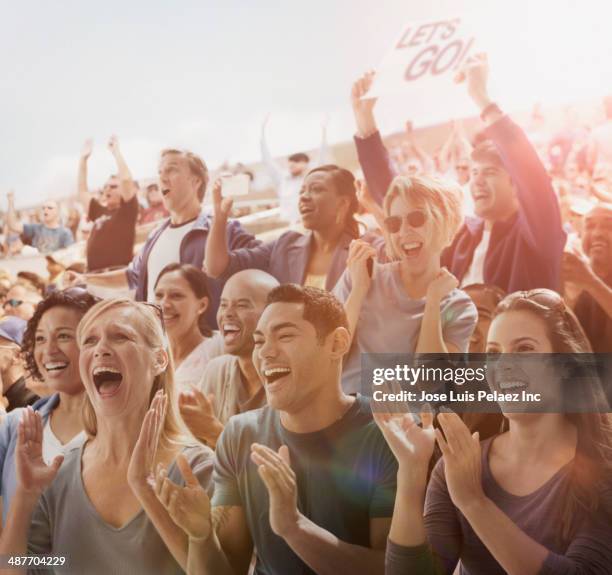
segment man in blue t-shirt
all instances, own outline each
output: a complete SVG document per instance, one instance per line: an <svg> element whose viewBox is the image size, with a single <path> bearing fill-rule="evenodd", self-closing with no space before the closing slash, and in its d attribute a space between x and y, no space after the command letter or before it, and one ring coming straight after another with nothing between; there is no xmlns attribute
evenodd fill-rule
<svg viewBox="0 0 612 575"><path fill-rule="evenodd" d="M397 465L373 419L367 399L346 395L341 389L341 364L350 344L347 317L341 304L331 293L316 288L287 284L273 289L255 330L253 360L265 388L268 406L231 417L217 443L212 506L203 490L198 489L186 465L181 465L187 485L183 488L164 479L163 469L157 475L156 494L173 519L189 536L188 571L207 575L246 574L255 548L257 556L255 575L342 573L378 575L384 574L384 551L394 505Z"/></svg>
<svg viewBox="0 0 612 575"><path fill-rule="evenodd" d="M17 217L14 205L14 196L12 192L8 194L8 203L7 220L10 230L20 234L24 244L31 245L41 253L47 254L66 247L75 242L71 231L61 225L59 213L59 207L56 201L46 201L42 208L42 223L24 224Z"/></svg>

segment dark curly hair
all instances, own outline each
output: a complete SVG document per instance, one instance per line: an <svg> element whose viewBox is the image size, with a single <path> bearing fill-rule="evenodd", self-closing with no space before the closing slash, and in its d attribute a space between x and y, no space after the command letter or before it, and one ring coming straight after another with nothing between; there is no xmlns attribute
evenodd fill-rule
<svg viewBox="0 0 612 575"><path fill-rule="evenodd" d="M76 310L83 315L96 303L101 300L92 295L83 288L77 287L73 287L65 290L52 292L38 304L32 317L28 322L23 338L21 349L25 359L27 370L35 379L42 380L42 377L39 371L34 358L35 336L38 325L43 315L49 310L56 307L62 307Z"/></svg>

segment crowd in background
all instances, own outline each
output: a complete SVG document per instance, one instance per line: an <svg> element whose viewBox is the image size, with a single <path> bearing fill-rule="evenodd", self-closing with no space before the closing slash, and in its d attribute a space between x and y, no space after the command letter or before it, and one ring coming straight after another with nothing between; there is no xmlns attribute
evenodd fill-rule
<svg viewBox="0 0 612 575"><path fill-rule="evenodd" d="M376 98L368 98L373 72L356 80L351 95L359 172L330 163L324 128L319 159L297 152L282 167L271 159L262 129L262 159L278 196L281 226L263 242L235 217L234 198L224 194L224 176L212 179L202 158L186 150L162 149L157 179L141 187L134 179L115 136L107 144L117 166L100 191L90 192L87 170L93 144L85 142L76 172L78 193L70 207L49 200L31 213L17 213L10 193L4 221L4 252L7 257L33 250L46 257L48 277L24 271L13 277L0 269L0 374L5 415L0 427L0 465L3 524L0 555L65 554L75 572L255 574L317 573L461 574L603 574L612 572L612 429L604 382L589 377L570 381L551 362L523 375L525 381L497 380L501 390L528 389L537 381L552 381L561 396L568 385L579 385L586 410L517 413L501 404L495 413L455 413L446 407L425 406L418 417L371 406L361 379L362 353L612 353L612 96L603 100L603 122L590 128L569 124L559 132L548 131L540 109L534 110L529 126L519 127L488 94L488 61L481 55L471 58L464 71L466 88L481 119L454 123L435 154L425 152L410 121L400 141L387 146L375 121ZM73 241L84 240L82 256L63 259ZM206 195L212 199L211 214L201 208Z"/></svg>

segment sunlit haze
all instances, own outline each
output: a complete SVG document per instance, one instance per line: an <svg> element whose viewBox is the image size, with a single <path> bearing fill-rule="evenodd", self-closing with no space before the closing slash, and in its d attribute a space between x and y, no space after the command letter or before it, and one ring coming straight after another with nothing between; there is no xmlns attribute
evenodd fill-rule
<svg viewBox="0 0 612 575"><path fill-rule="evenodd" d="M0 58L3 80L0 104L3 130L0 159L0 193L16 190L17 205L32 205L51 195L64 196L74 191L79 148L86 137L94 137L96 145L91 161L91 183L98 186L114 165L104 146L109 134L118 133L124 153L136 178L155 175L158 150L169 145L187 147L201 154L212 168L225 160L246 162L259 160L260 121L270 112L269 143L275 156L317 147L322 119L328 114L330 142L349 139L353 129L349 100L350 84L361 72L378 64L406 22L415 19L462 16L472 24L481 45L490 55L493 95L507 109L526 109L536 101L553 104L596 98L612 90L612 36L609 32L612 8L608 1L531 0L496 1L335 0L300 2L272 0L214 2L209 0L107 2L3 0L0 24ZM428 110L426 94L421 102L379 101L377 113L383 131L396 131L407 117L418 126L449 119L445 110Z"/></svg>

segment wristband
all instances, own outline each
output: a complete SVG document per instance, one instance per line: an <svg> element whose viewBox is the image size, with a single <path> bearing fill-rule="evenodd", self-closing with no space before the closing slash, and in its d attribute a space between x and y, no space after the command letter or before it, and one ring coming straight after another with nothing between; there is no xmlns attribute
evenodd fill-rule
<svg viewBox="0 0 612 575"><path fill-rule="evenodd" d="M486 123L486 117L492 113L495 112L499 113L500 115L503 114L503 113L497 103L491 102L483 109L480 115L481 120Z"/></svg>

